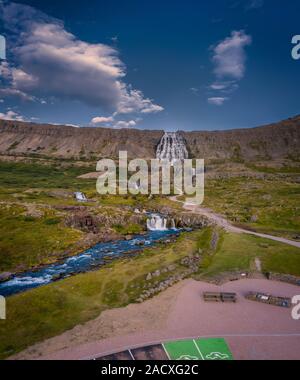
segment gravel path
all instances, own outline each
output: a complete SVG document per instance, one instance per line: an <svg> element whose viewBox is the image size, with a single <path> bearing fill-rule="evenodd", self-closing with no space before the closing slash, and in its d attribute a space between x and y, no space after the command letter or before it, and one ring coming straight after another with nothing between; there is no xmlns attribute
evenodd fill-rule
<svg viewBox="0 0 300 380"><path fill-rule="evenodd" d="M185 202L177 200L177 197L173 196L175 197L170 197L171 200L175 202L183 203L183 208L188 211L206 216L210 220L227 231L237 233L244 233L276 241L296 247L300 248L300 242L298 242L284 238L279 237L267 234L259 233L252 231L247 230L242 228L233 226L229 221L222 216L213 212L206 208L197 205L187 204Z"/></svg>

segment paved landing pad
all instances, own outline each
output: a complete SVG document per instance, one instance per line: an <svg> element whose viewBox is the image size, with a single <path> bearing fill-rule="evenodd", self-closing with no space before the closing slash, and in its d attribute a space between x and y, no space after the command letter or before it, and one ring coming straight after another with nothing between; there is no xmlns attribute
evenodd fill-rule
<svg viewBox="0 0 300 380"><path fill-rule="evenodd" d="M202 339L186 340L170 342L166 342L161 344L132 349L98 358L95 360L233 360L232 354L224 338L209 338L207 339Z"/></svg>

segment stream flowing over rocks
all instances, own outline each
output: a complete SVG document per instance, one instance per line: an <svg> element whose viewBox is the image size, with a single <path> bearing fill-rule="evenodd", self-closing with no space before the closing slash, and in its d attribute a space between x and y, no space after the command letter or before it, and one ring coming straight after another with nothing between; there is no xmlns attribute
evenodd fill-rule
<svg viewBox="0 0 300 380"><path fill-rule="evenodd" d="M150 247L159 243L171 243L182 230L188 231L195 227L200 228L208 224L202 216L180 213L177 215L166 209L164 214L157 213L137 214L132 214L129 219L126 215L111 217L113 216L95 215L90 214L83 208L75 209L75 214L71 214L66 221L67 225L83 230L96 237L100 236L99 229L103 222L109 225L118 221L120 223L121 219L124 224L131 222L143 223L145 230L148 226L148 230L138 235L119 236L119 239L110 241L102 241L85 250L80 254L67 257L60 261L53 264L15 275L8 273L3 273L0 277L0 295L9 296L18 293L81 273L87 272L98 268L116 258L136 254L146 247Z"/></svg>

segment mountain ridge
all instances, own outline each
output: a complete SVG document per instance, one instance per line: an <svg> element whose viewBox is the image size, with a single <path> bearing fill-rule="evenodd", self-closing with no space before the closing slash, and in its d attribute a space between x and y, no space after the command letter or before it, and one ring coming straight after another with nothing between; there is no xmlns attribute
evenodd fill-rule
<svg viewBox="0 0 300 380"><path fill-rule="evenodd" d="M86 158L117 157L120 150L127 150L130 158L144 158L149 159L155 157L156 148L165 131L160 130L118 129L85 127L77 128L72 126L30 123L17 121L0 120L0 155L40 155L58 158ZM289 158L298 159L300 155L300 115L290 118L279 122L251 128L211 131L178 131L185 139L191 157L204 158L210 160L221 159L247 160L281 158Z"/></svg>

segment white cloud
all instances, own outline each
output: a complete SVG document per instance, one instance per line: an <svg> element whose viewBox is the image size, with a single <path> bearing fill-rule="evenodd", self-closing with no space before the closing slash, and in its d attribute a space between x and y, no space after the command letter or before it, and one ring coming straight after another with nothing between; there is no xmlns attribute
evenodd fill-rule
<svg viewBox="0 0 300 380"><path fill-rule="evenodd" d="M246 60L245 47L251 44L252 41L251 36L247 35L244 31L232 31L231 36L226 38L213 48L213 55L212 60L215 66L214 71L215 75L219 78L230 78L236 80L242 79L245 73L245 64Z"/></svg>
<svg viewBox="0 0 300 380"><path fill-rule="evenodd" d="M141 91L133 89L129 86L130 87L123 87L123 92L118 107L116 114L127 114L131 113L138 112L146 114L160 112L164 110L160 105L153 104L152 100L144 97Z"/></svg>
<svg viewBox="0 0 300 380"><path fill-rule="evenodd" d="M125 128L131 128L136 126L137 125L137 121L139 121L142 119L131 120L125 121L127 120L115 120L114 116L105 117L101 116L97 117L95 117L91 120L91 124L95 126L109 127L118 129Z"/></svg>
<svg viewBox="0 0 300 380"><path fill-rule="evenodd" d="M225 93L230 93L234 91L239 87L237 83L234 81L216 81L209 86L209 89L216 91L219 91Z"/></svg>
<svg viewBox="0 0 300 380"><path fill-rule="evenodd" d="M260 8L264 6L264 0L249 0L245 7L246 11L247 10L257 9Z"/></svg>
<svg viewBox="0 0 300 380"><path fill-rule="evenodd" d="M118 121L114 126L114 128L132 128L136 126L136 121L132 120L128 121Z"/></svg>
<svg viewBox="0 0 300 380"><path fill-rule="evenodd" d="M133 89L123 81L126 74L125 66L120 59L116 48L100 43L88 43L78 39L72 34L66 30L62 22L47 15L31 7L15 3L4 3L0 1L0 19L3 18L4 24L10 35L12 47L11 51L13 64L2 67L3 77L5 82L0 91L0 96L16 96L28 100L41 100L46 101L50 98L75 100L90 105L120 113L150 113L161 112L163 108L144 96L142 92Z"/></svg>
<svg viewBox="0 0 300 380"><path fill-rule="evenodd" d="M208 99L208 103L213 105L222 106L227 99L228 101L228 98L226 97L211 97L209 98Z"/></svg>
<svg viewBox="0 0 300 380"><path fill-rule="evenodd" d="M195 96L198 96L199 94L199 89L194 87L191 87L190 90Z"/></svg>
<svg viewBox="0 0 300 380"><path fill-rule="evenodd" d="M225 100L229 98L218 95L230 94L239 88L238 82L244 77L246 69L246 58L245 47L251 44L252 40L251 36L246 34L243 30L240 31L232 31L230 36L226 38L215 46L211 48L213 52L212 61L214 65L214 73L216 77L215 81L208 88L216 93L214 95L208 98L208 102L219 106L224 104Z"/></svg>
<svg viewBox="0 0 300 380"><path fill-rule="evenodd" d="M98 116L100 117L94 117L91 121L92 124L105 124L110 123L114 121L114 118L112 116L108 117L102 117Z"/></svg>
<svg viewBox="0 0 300 380"><path fill-rule="evenodd" d="M7 120L21 121L25 121L24 117L22 116L18 113L12 110L8 110L4 113L0 113L0 119Z"/></svg>

